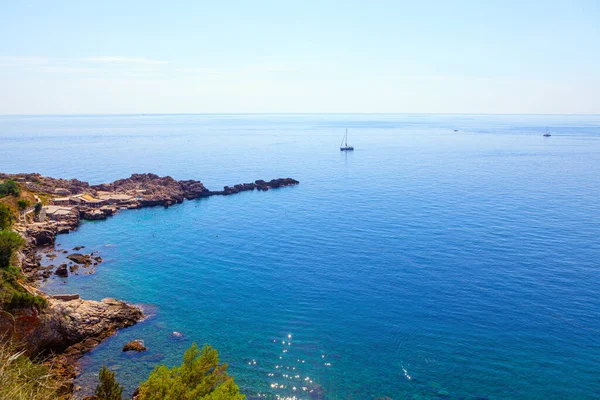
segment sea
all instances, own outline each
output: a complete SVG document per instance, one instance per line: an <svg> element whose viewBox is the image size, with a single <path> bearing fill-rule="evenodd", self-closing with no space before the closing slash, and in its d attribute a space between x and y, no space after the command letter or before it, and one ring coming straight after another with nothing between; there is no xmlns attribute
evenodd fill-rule
<svg viewBox="0 0 600 400"><path fill-rule="evenodd" d="M57 237L57 250L85 246L84 252L97 252L105 261L95 268L67 278L53 277L41 285L48 293L77 293L88 299L115 298L143 306L149 317L137 325L119 332L81 359L82 371L76 382L78 397L90 392L102 364L115 371L128 396L157 364L178 365L191 343L214 346L248 399L600 399L600 115L283 114L180 114L176 115L104 115L0 116L0 172L37 172L51 177L76 178L98 184L145 172L201 181L212 190L239 183L290 177L301 181L298 186L187 201L173 206L123 211L104 221L84 222L77 231ZM132 339L143 339L149 351L138 354L122 353L121 347ZM340 152L339 147L346 129L353 152ZM547 127L552 137L542 137Z"/></svg>

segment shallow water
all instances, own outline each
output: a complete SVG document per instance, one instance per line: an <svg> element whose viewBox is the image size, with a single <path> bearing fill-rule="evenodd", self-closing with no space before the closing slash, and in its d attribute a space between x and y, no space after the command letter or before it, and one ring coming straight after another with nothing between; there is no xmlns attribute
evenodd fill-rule
<svg viewBox="0 0 600 400"><path fill-rule="evenodd" d="M251 396L311 398L302 388L321 384L330 399L371 399L383 395L391 398L590 399L600 396L600 300L596 293L600 280L600 116L336 115L165 115L157 116L0 117L1 172L37 172L56 177L74 177L98 183L148 171L181 179L200 179L211 189L242 182L290 176L302 182L296 187L190 201L172 207L124 211L106 221L84 223L77 232L58 237L62 249L85 245L85 251L99 251L104 260L95 273L48 281L44 287L50 292L77 292L88 298L114 297L149 307L151 319L119 333L83 359L84 371L79 383L89 382L105 362L130 391L159 363L176 364L192 341L216 347L245 393ZM137 355L122 354L119 349L130 339L144 339L150 351ZM340 154L338 147L346 127L355 152ZM172 331L183 332L185 339L171 339ZM547 125L554 136L541 137Z"/></svg>

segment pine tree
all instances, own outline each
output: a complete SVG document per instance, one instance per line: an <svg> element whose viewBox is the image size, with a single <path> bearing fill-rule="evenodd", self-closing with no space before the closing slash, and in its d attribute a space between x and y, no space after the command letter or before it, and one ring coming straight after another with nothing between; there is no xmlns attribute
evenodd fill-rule
<svg viewBox="0 0 600 400"><path fill-rule="evenodd" d="M195 343L185 352L182 365L178 367L169 368L163 365L156 367L147 380L140 385L140 400L193 400L197 399L210 400L242 400L246 397L239 392L239 388L227 373L228 364L219 364L218 351L207 345L200 351Z"/></svg>
<svg viewBox="0 0 600 400"><path fill-rule="evenodd" d="M98 400L122 400L123 386L118 383L115 378L115 373L111 371L105 366L103 366L99 373L100 382L95 390L95 394Z"/></svg>

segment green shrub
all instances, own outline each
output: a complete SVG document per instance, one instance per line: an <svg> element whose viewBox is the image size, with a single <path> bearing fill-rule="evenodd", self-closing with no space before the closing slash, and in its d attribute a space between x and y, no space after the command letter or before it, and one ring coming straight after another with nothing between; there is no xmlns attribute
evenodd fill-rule
<svg viewBox="0 0 600 400"><path fill-rule="evenodd" d="M17 205L19 209L20 210L24 210L29 206L29 202L26 200L22 199L17 201Z"/></svg>
<svg viewBox="0 0 600 400"><path fill-rule="evenodd" d="M98 400L122 400L122 396L123 386L118 383L115 378L115 373L109 370L104 365L99 373L99 378L100 382L97 386L95 390L95 394Z"/></svg>
<svg viewBox="0 0 600 400"><path fill-rule="evenodd" d="M21 269L10 264L12 258L15 252L24 245L24 239L16 233L9 230L0 230L0 306L4 306L9 309L32 306L41 309L47 306L47 300L43 297L31 294L19 283L19 279L23 278Z"/></svg>
<svg viewBox="0 0 600 400"><path fill-rule="evenodd" d="M0 230L0 268L7 268L15 251L19 250L25 243L24 239L18 234L9 230L5 229L6 230Z"/></svg>
<svg viewBox="0 0 600 400"><path fill-rule="evenodd" d="M11 225L13 221L13 215L11 209L6 205L2 203L0 203L0 230L8 229Z"/></svg>
<svg viewBox="0 0 600 400"><path fill-rule="evenodd" d="M34 210L36 215L39 215L40 211L41 212L43 205L41 202L37 202L35 205Z"/></svg>
<svg viewBox="0 0 600 400"><path fill-rule="evenodd" d="M5 307L8 309L13 309L32 306L40 310L46 307L48 303L46 299L40 296L30 294L30 293L25 291L21 292L17 291L13 292L10 300Z"/></svg>
<svg viewBox="0 0 600 400"><path fill-rule="evenodd" d="M10 180L8 180L1 184L0 185L0 198L10 194L11 195L15 196L19 196L21 193L21 189L19 185L14 181Z"/></svg>
<svg viewBox="0 0 600 400"><path fill-rule="evenodd" d="M239 388L227 373L228 364L219 364L218 351L207 345L200 351L195 343L185 352L182 365L170 369L163 364L154 369L147 381L143 382L140 387L140 400L161 400L165 399L178 400L192 400L196 399L213 400L240 400L245 399L244 395L239 393Z"/></svg>

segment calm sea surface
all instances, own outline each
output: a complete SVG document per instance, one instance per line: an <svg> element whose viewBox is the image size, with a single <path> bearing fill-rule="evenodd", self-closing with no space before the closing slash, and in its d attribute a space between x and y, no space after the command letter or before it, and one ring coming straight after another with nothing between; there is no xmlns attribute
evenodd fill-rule
<svg viewBox="0 0 600 400"><path fill-rule="evenodd" d="M126 177L135 172L152 172L180 179L200 179L211 189L257 179L292 177L301 181L300 186L191 201L173 207L125 211L105 221L84 223L77 232L59 237L62 249L82 245L105 258L95 274L50 280L44 287L50 292L75 292L92 299L111 297L145 305L153 317L119 333L83 359L84 371L78 384L90 383L103 363L115 370L129 392L159 363L176 364L192 341L216 347L244 392L251 397L311 399L303 388L323 387L329 399L372 399L385 396L395 399L592 399L600 396L600 116L336 115L134 115L130 116L0 116L0 172L32 172L99 183ZM150 351L137 355L123 354L119 349L131 339L144 339ZM345 128L349 128L349 141L357 150L342 154L338 148ZM173 330L185 334L184 340L169 338ZM547 125L553 137L541 137Z"/></svg>

